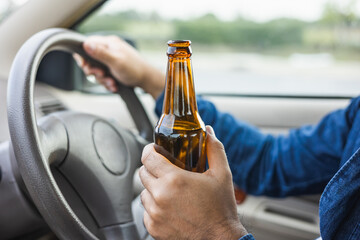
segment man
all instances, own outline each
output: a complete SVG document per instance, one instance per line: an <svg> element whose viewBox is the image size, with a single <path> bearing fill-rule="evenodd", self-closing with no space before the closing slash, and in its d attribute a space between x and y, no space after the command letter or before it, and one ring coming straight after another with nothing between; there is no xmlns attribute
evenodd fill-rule
<svg viewBox="0 0 360 240"><path fill-rule="evenodd" d="M152 144L145 147L142 157L143 166L139 173L145 189L140 195L145 209L144 223L151 235L157 239L253 239L252 235L247 233L237 217L232 180L249 194L279 197L303 194L323 193L320 203L320 229L322 239L344 239L351 240L360 239L360 97L352 100L347 108L330 113L315 126L306 126L290 131L288 136L276 137L262 134L255 128L234 118L230 115L219 112L212 103L198 98L198 106L200 114L205 123L212 126L215 130L217 137L211 127L207 126L207 153L209 169L202 174L184 171L171 164L166 158L156 152ZM164 75L144 62L135 50L117 37L90 37L84 44L84 49L89 55L106 64L115 78L125 84L141 87L156 99L156 112L160 115L163 99ZM76 59L86 74L92 74L111 91L116 91L115 80L104 75L104 71L92 67L77 56Z"/></svg>

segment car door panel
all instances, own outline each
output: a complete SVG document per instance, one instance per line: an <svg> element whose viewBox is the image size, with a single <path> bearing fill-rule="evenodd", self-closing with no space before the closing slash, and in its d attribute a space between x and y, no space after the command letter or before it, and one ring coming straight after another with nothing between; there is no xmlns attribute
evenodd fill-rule
<svg viewBox="0 0 360 240"><path fill-rule="evenodd" d="M349 99L341 98L325 98L263 97L203 96L213 102L220 111L228 112L237 118L259 127L262 132L273 134L286 134L290 128L295 128L307 124L315 124L324 116L328 113L336 109L343 108L349 103ZM319 196L291 197L283 199L278 199L262 197L247 196L246 201L238 206L238 213L242 221L258 240L270 240L315 239L320 235L319 230L318 204Z"/></svg>

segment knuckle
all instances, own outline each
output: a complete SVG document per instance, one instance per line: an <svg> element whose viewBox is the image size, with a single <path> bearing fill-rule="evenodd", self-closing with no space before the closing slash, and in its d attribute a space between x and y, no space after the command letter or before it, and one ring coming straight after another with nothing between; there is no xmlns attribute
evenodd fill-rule
<svg viewBox="0 0 360 240"><path fill-rule="evenodd" d="M141 158L141 161L143 165L146 165L148 157L147 155L143 155Z"/></svg>
<svg viewBox="0 0 360 240"><path fill-rule="evenodd" d="M166 181L169 186L172 187L177 187L175 186L179 185L179 181L181 180L179 180L177 175L173 174L168 174L166 177Z"/></svg>
<svg viewBox="0 0 360 240"><path fill-rule="evenodd" d="M156 191L153 191L152 195L154 200L159 207L166 207L166 206L169 201L168 197L170 192L165 189L160 189Z"/></svg>
<svg viewBox="0 0 360 240"><path fill-rule="evenodd" d="M144 174L144 166L141 166L138 173L141 180L142 178L143 180Z"/></svg>
<svg viewBox="0 0 360 240"><path fill-rule="evenodd" d="M143 191L144 192L143 190L140 195L140 200L143 207L145 204L145 199Z"/></svg>
<svg viewBox="0 0 360 240"><path fill-rule="evenodd" d="M154 236L156 233L156 225L153 220L149 217L150 218L144 218L144 224L147 230L151 236Z"/></svg>
<svg viewBox="0 0 360 240"><path fill-rule="evenodd" d="M224 170L223 178L225 182L232 182L232 174L230 170L231 169L228 169Z"/></svg>
<svg viewBox="0 0 360 240"><path fill-rule="evenodd" d="M145 188L141 193L140 195L140 199L142 204L145 208L151 207L152 200L151 202L150 200L152 199L149 199L149 194Z"/></svg>
<svg viewBox="0 0 360 240"><path fill-rule="evenodd" d="M224 145L223 145L221 141L220 143L220 141L216 139L214 144L214 148L215 147L220 150L225 151Z"/></svg>
<svg viewBox="0 0 360 240"><path fill-rule="evenodd" d="M161 191L157 190L158 191L153 191L153 192L152 194L154 199L156 203L161 204L163 201L163 195Z"/></svg>
<svg viewBox="0 0 360 240"><path fill-rule="evenodd" d="M176 191L178 190L182 191L180 190L185 186L186 182L182 176L182 174L178 172L177 172L173 174L167 174L165 179L167 186L171 189Z"/></svg>
<svg viewBox="0 0 360 240"><path fill-rule="evenodd" d="M146 192L145 194L146 189L144 189L140 194L140 199L142 203L144 203L145 197Z"/></svg>
<svg viewBox="0 0 360 240"><path fill-rule="evenodd" d="M145 146L142 153L141 161L145 166L146 164L148 159L151 153L151 150L152 146L153 145L149 144Z"/></svg>
<svg viewBox="0 0 360 240"><path fill-rule="evenodd" d="M150 207L148 212L151 218L151 220L152 218L154 222L159 222L162 217L161 218L161 213L159 209L159 208L154 205Z"/></svg>

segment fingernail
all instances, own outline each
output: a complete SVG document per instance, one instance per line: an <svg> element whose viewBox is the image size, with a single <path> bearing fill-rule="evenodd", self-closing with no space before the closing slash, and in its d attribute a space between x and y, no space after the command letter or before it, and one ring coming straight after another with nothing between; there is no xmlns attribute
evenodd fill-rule
<svg viewBox="0 0 360 240"><path fill-rule="evenodd" d="M73 57L76 62L78 66L82 67L83 65L83 59L79 56L77 54L73 54Z"/></svg>
<svg viewBox="0 0 360 240"><path fill-rule="evenodd" d="M215 136L215 133L213 129L210 125L207 125L206 127L207 133L213 136Z"/></svg>

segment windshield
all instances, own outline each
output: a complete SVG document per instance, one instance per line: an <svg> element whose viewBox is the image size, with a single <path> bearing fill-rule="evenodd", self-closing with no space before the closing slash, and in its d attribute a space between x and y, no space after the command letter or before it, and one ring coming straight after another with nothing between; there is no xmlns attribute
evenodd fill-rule
<svg viewBox="0 0 360 240"><path fill-rule="evenodd" d="M271 1L266 0L210 1L206 5L201 1L185 0L174 10L172 5L163 0L145 1L141 0L125 1L111 1L107 2L99 11L89 17L77 28L80 32L88 34L114 34L135 40L138 48L144 57L155 66L164 71L167 60L165 55L167 39L188 39L192 41L193 53L193 62L197 92L203 94L225 94L307 96L357 96L360 90L360 0L324 0L294 1L283 0Z"/></svg>
<svg viewBox="0 0 360 240"><path fill-rule="evenodd" d="M1 0L0 3L0 23L14 11L20 7L28 1L29 0Z"/></svg>

